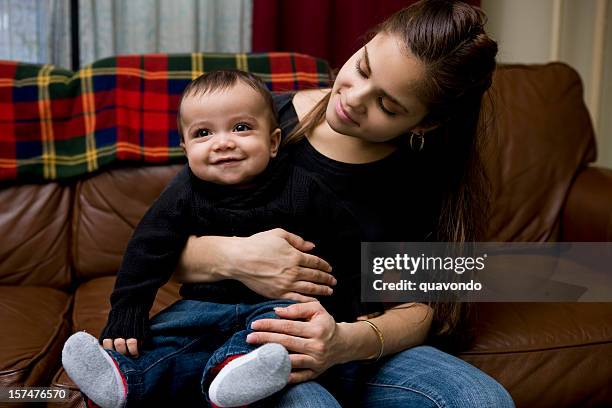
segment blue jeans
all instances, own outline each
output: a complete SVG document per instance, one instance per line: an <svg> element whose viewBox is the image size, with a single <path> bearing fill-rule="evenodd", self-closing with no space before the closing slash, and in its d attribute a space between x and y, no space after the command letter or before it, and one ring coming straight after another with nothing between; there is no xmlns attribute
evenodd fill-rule
<svg viewBox="0 0 612 408"><path fill-rule="evenodd" d="M180 300L154 317L151 322L151 338L141 351L139 358L126 357L112 350L106 350L117 362L126 379L128 387L127 406L171 404L175 406L210 406L207 395L210 369L231 355L247 353L260 346L247 344L245 338L250 331L250 323L261 318L277 318L272 307L285 306L294 302L274 300L252 305L242 304L234 305L185 300ZM319 407L438 407L514 407L512 400L500 384L478 369L459 359L428 346L420 346L386 357L375 363L352 362L330 368L326 373L315 380L289 386L275 394L249 406L254 407L310 408Z"/></svg>
<svg viewBox="0 0 612 408"><path fill-rule="evenodd" d="M419 346L380 360L373 364L358 362L353 362L333 367L320 377L315 380L291 386L268 398L265 403L256 407L295 408L351 407L384 408L427 408L431 407L482 408L488 407L495 408L514 407L514 403L506 390L492 378L476 368L457 358L429 346Z"/></svg>
<svg viewBox="0 0 612 408"><path fill-rule="evenodd" d="M253 321L264 318L278 318L272 309L278 306L282 307L290 305L294 301L273 300L256 304L224 304L181 299L152 318L150 328L151 336L141 349L139 358L128 357L112 350L106 350L116 361L126 380L128 390L126 407L151 405L158 406L169 404L176 406L210 406L208 398L208 387L211 380L210 369L223 361L229 356L248 353L260 346L246 343L246 336L251 332L250 325Z"/></svg>

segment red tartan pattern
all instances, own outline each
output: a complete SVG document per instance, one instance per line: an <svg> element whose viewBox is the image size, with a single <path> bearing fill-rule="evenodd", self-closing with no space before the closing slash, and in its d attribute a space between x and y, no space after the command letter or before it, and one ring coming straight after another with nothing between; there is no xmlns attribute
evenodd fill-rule
<svg viewBox="0 0 612 408"><path fill-rule="evenodd" d="M160 54L122 56L100 60L75 72L48 65L35 65L9 61L0 61L0 180L37 181L68 179L99 170L117 162L164 163L184 161L176 125L177 106L182 91L189 81L203 73L217 69L243 69L259 75L273 92L323 87L329 85L331 76L328 65L325 61L301 54L278 52L257 54L223 54L199 53L178 55Z"/></svg>

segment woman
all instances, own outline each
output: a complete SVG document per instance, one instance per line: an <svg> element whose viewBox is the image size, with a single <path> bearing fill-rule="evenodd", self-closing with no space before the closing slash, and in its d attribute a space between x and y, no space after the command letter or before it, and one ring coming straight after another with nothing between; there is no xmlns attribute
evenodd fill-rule
<svg viewBox="0 0 612 408"><path fill-rule="evenodd" d="M483 94L491 84L497 46L483 31L483 14L462 2L434 0L419 2L399 12L380 25L372 39L345 63L330 90L303 91L276 100L285 131L293 130L284 142L298 164L320 175L361 222L362 241L439 241L460 242L481 240L486 219L486 182L479 156L481 141L477 126ZM266 406L331 407L358 400L366 407L449 406L459 407L514 406L508 393L490 377L462 361L429 346L420 346L428 337L451 346L460 337L464 314L457 304L434 305L408 304L395 306L366 322L336 322L310 295L325 295L333 281L328 263L308 253L313 245L288 232L276 229L245 238L227 237L191 238L183 254L178 278L186 282L237 279L262 296L300 301L276 312L280 318L256 321L247 341L257 344L277 342L291 351L293 386L275 396ZM413 198L408 201L398 199L407 193ZM359 363L364 360L376 360L367 364Z"/></svg>

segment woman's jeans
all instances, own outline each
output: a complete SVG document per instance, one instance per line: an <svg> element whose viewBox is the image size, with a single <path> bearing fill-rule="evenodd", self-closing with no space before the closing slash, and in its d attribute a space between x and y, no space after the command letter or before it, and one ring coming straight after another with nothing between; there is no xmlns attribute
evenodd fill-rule
<svg viewBox="0 0 612 408"><path fill-rule="evenodd" d="M127 406L162 405L204 407L211 406L206 395L211 378L210 369L232 355L247 353L260 346L246 343L246 335L251 332L250 324L260 318L278 318L272 308L295 303L291 301L276 300L255 304L224 304L187 300L180 300L151 319L151 336L143 347L138 358L131 358L111 350L106 350L118 363L128 385ZM469 364L429 346L420 346L386 357L375 363L352 362L333 367L316 380L288 386L274 395L249 406L251 407L373 407L514 407L513 403L508 393L493 379Z"/></svg>

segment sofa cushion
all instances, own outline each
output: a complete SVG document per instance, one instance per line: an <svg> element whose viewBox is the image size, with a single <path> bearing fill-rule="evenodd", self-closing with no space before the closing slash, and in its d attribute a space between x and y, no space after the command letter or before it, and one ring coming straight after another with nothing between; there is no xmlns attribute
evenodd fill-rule
<svg viewBox="0 0 612 408"><path fill-rule="evenodd" d="M71 305L71 296L58 290L49 288L20 286L0 286L0 355L0 386L38 386L48 384L52 375L60 364L60 355L64 341L70 332L69 314Z"/></svg>
<svg viewBox="0 0 612 408"><path fill-rule="evenodd" d="M182 164L172 166L160 166L138 167L111 170L82 181L77 186L76 204L74 212L73 229L74 233L73 260L76 276L86 279L108 275L115 275L119 268L128 241L141 218L166 185L182 167Z"/></svg>
<svg viewBox="0 0 612 408"><path fill-rule="evenodd" d="M474 321L476 333L476 342L468 352L462 353L460 357L492 375L508 389L518 406L598 406L612 399L612 389L609 385L612 378L612 303L485 303L475 305Z"/></svg>
<svg viewBox="0 0 612 408"><path fill-rule="evenodd" d="M92 279L80 285L75 293L74 306L72 317L72 322L73 332L84 330L97 337L106 323L107 318L110 310L110 298L114 285L116 276ZM149 315L152 316L173 303L180 298L178 291L181 284L171 281L158 290L157 296Z"/></svg>
<svg viewBox="0 0 612 408"><path fill-rule="evenodd" d="M109 300L115 281L115 276L92 279L80 285L75 294L75 298L72 319L74 332L84 330L97 337L105 324L110 308ZM68 390L68 401L60 403L62 407L75 407L84 406L78 388L61 367L55 374L51 383L54 387ZM180 284L170 281L159 290L150 314L151 317L180 298L178 291Z"/></svg>
<svg viewBox="0 0 612 408"><path fill-rule="evenodd" d="M13 186L0 189L0 231L4 232L0 236L0 285L37 285L61 289L67 288L71 280L69 264L69 217L71 202L71 193L69 188L55 183L40 185L31 185Z"/></svg>
<svg viewBox="0 0 612 408"><path fill-rule="evenodd" d="M61 367L55 374L51 382L51 387L58 389L65 390L67 394L66 399L62 401L48 403L46 408L87 408L79 389L70 378L65 371L63 367Z"/></svg>
<svg viewBox="0 0 612 408"><path fill-rule="evenodd" d="M493 86L486 101L492 102L493 115L489 114L487 133L490 148L484 156L488 175L493 185L492 214L489 230L489 241L520 241L531 242L556 240L561 209L576 174L589 162L595 160L595 139L590 117L583 100L583 88L580 78L574 69L562 63L552 63L544 65L513 65L500 67L495 74ZM490 112L491 104L487 103L484 112Z"/></svg>

